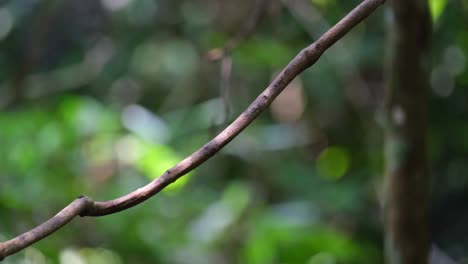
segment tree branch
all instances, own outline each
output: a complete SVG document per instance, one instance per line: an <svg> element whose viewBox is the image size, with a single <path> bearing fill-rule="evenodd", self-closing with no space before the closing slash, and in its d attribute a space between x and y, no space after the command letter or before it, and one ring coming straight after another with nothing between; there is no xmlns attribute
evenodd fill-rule
<svg viewBox="0 0 468 264"><path fill-rule="evenodd" d="M386 74L385 117L384 127L385 131L385 153L386 160L384 208L385 230L385 248L389 264L425 264L429 263L430 238L428 217L431 180L429 170L427 153L428 123L428 97L430 88L429 79L430 52L432 29L428 0L393 0L389 2L392 17L391 32L389 40L389 48L390 54Z"/></svg>
<svg viewBox="0 0 468 264"><path fill-rule="evenodd" d="M182 176L199 166L215 154L239 134L262 112L295 77L315 63L323 53L327 49L368 16L386 0L365 0L315 42L301 51L281 72L273 81L253 102L238 118L213 139L191 155L167 171L161 176L142 188L116 199L108 201L93 201L89 198L81 196L49 220L35 228L15 238L0 244L0 259L15 253L51 234L62 227L76 216L101 216L115 213L137 205L148 199Z"/></svg>

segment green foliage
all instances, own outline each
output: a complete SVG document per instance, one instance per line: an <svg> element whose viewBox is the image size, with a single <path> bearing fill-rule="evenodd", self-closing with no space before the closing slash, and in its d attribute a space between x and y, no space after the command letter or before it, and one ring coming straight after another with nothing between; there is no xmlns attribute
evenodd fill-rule
<svg viewBox="0 0 468 264"><path fill-rule="evenodd" d="M334 263L374 263L378 260L376 253L361 245L354 243L350 238L343 234L325 226L317 225L297 224L289 222L285 219L270 215L267 219L263 219L257 223L249 238L249 243L245 245L245 263L275 263L279 262L292 263L315 263L320 259L325 257Z"/></svg>

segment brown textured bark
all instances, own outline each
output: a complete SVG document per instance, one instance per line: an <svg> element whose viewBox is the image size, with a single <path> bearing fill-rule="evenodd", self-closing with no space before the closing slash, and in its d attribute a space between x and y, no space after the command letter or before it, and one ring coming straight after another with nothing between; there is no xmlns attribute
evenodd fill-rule
<svg viewBox="0 0 468 264"><path fill-rule="evenodd" d="M428 78L427 72L431 27L430 17L426 0L391 0L392 25L391 23L390 52L385 106L386 116L385 146L386 152L385 199L384 203L387 262L393 264L428 264L429 240L428 207L429 185L428 167L426 153Z"/></svg>

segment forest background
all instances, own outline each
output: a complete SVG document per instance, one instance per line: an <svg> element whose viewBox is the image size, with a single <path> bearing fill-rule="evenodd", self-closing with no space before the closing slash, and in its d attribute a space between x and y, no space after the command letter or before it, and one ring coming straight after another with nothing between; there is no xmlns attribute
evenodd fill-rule
<svg viewBox="0 0 468 264"><path fill-rule="evenodd" d="M306 47L361 1L338 0L225 1L217 0L176 1L164 0L40 1L0 1L0 194L0 242L12 237L44 221L82 193L99 200L113 199L143 186L201 146L237 116L269 84L272 79L302 48ZM390 11L384 6L327 51L317 63L293 81L267 111L219 154L147 202L129 210L106 217L77 219L50 237L7 259L5 263L349 263L381 263L384 259L382 202L384 165L384 81ZM429 5L433 25L432 52L428 63L430 85L427 141L431 184L431 221L432 241L436 247L456 260L464 260L468 247L467 207L468 167L468 71L466 67L468 52L468 1L430 0Z"/></svg>

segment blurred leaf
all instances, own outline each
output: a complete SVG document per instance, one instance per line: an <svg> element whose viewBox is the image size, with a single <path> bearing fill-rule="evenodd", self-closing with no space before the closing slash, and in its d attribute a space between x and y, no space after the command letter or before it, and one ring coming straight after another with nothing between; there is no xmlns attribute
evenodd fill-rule
<svg viewBox="0 0 468 264"><path fill-rule="evenodd" d="M311 257L307 263L308 264L333 264L337 263L337 262L336 258L332 255L325 252L321 252Z"/></svg>
<svg viewBox="0 0 468 264"><path fill-rule="evenodd" d="M174 81L182 80L188 78L195 71L198 64L198 58L195 49L189 42L177 39L163 41L153 40L149 40L139 45L136 49L132 59L132 68L134 72L149 80L156 81L167 81L170 85ZM185 63L180 63L182 61Z"/></svg>
<svg viewBox="0 0 468 264"><path fill-rule="evenodd" d="M336 0L309 0L313 3L312 4L316 5L321 8L328 8L333 6L336 5Z"/></svg>
<svg viewBox="0 0 468 264"><path fill-rule="evenodd" d="M248 185L238 182L234 182L228 186L228 187L224 192L222 197L221 202L225 204L232 210L234 214L238 216L242 212L244 211L251 200L251 194L250 189Z"/></svg>
<svg viewBox="0 0 468 264"><path fill-rule="evenodd" d="M144 174L144 175L153 180L160 176L179 162L183 159L177 155L174 150L167 145L150 144L146 142L140 141L139 147L141 151L141 158L137 161L136 165ZM176 181L164 189L168 190L175 190L185 185L189 178L190 173L184 176L183 176Z"/></svg>
<svg viewBox="0 0 468 264"><path fill-rule="evenodd" d="M242 64L246 64L256 66L263 66L261 67L269 66L275 68L283 66L293 57L293 53L286 44L277 40L269 39L259 39L255 38L255 39L250 40L243 43L234 51L235 58Z"/></svg>
<svg viewBox="0 0 468 264"><path fill-rule="evenodd" d="M85 260L85 263L102 264L113 263L117 264L122 263L120 256L115 252L111 251L107 249L99 248L85 248L78 251L79 256ZM63 254L61 259L63 264L70 263L71 258L72 254L68 253Z"/></svg>
<svg viewBox="0 0 468 264"><path fill-rule="evenodd" d="M347 171L349 167L350 159L348 152L343 148L335 146L333 147L329 147L322 151L318 158L316 162L317 164L317 168L319 175L328 179L336 180L342 177Z"/></svg>
<svg viewBox="0 0 468 264"><path fill-rule="evenodd" d="M114 158L114 153L113 146L116 139L115 135L109 134L99 134L91 139L88 143L84 145L86 159L91 163L98 164L110 161Z"/></svg>
<svg viewBox="0 0 468 264"><path fill-rule="evenodd" d="M158 7L155 1L149 0L134 0L130 2L129 8L127 8L127 18L131 24L135 24L140 26L146 24L150 24L152 21L156 13Z"/></svg>
<svg viewBox="0 0 468 264"><path fill-rule="evenodd" d="M237 221L241 218L252 198L250 187L242 183L236 182L232 182L224 191L221 198L207 207L204 211L201 216L194 221L191 228L191 235L195 240L202 241L206 243L210 243L219 240L222 235L229 231L230 227L236 228L235 225Z"/></svg>
<svg viewBox="0 0 468 264"><path fill-rule="evenodd" d="M118 116L110 110L106 109L101 103L94 99L89 97L76 97L68 96L63 99L59 108L59 114L61 115L65 122L73 131L77 131L79 135L85 136L97 133L97 132L102 131L108 132L117 130L120 126Z"/></svg>
<svg viewBox="0 0 468 264"><path fill-rule="evenodd" d="M274 242L265 234L260 235L254 235L254 237L247 240L245 255L246 261L247 264L264 264L275 263L275 249Z"/></svg>
<svg viewBox="0 0 468 264"><path fill-rule="evenodd" d="M374 263L377 258L375 251L363 245L356 243L345 234L339 232L325 226L320 225L300 224L291 224L281 221L281 218L276 218L269 214L261 214L253 226L244 252L247 263L306 263L307 261L316 259L318 254L326 254L331 259L335 259L340 263L354 263L358 264L369 263Z"/></svg>
<svg viewBox="0 0 468 264"><path fill-rule="evenodd" d="M429 6L433 22L436 23L444 11L447 3L447 0L429 0Z"/></svg>
<svg viewBox="0 0 468 264"><path fill-rule="evenodd" d="M10 160L16 167L22 171L28 171L33 169L41 159L40 158L37 151L36 151L32 142L23 141L21 142L17 142L12 148L10 154Z"/></svg>
<svg viewBox="0 0 468 264"><path fill-rule="evenodd" d="M50 122L43 125L38 132L38 145L42 154L47 156L59 150L63 143L63 135L64 131L60 124L54 121L50 121Z"/></svg>

